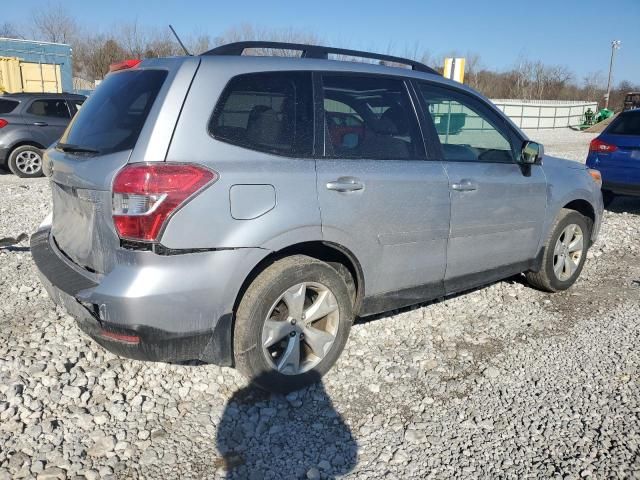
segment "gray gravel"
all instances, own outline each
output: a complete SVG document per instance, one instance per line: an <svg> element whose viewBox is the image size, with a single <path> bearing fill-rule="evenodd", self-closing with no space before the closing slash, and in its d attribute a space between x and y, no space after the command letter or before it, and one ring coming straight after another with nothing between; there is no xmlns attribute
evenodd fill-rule
<svg viewBox="0 0 640 480"><path fill-rule="evenodd" d="M50 302L38 282L26 243L0 251L0 480L19 478L55 479L74 478L311 478L475 478L508 477L614 478L640 476L640 402L638 381L640 328L640 199L619 199L606 214L601 239L591 252L581 280L570 291L552 296L529 288L519 277L446 300L355 324L343 357L322 384L288 396L271 396L252 389L235 370L213 366L185 366L144 363L118 358L93 343L77 329L72 319ZM10 175L0 175L0 238L33 231L49 209L49 189L45 180L22 180ZM563 130L559 132L529 132L531 137L544 142L548 153L583 160L591 135Z"/></svg>

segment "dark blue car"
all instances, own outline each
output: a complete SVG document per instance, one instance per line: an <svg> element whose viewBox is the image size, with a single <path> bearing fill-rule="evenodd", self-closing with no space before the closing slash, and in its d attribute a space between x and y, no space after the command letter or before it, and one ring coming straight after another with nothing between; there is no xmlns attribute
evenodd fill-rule
<svg viewBox="0 0 640 480"><path fill-rule="evenodd" d="M596 138L591 142L587 162L588 167L599 170L602 176L602 189L605 205L609 204L616 195L629 195L640 196L640 108L623 112Z"/></svg>

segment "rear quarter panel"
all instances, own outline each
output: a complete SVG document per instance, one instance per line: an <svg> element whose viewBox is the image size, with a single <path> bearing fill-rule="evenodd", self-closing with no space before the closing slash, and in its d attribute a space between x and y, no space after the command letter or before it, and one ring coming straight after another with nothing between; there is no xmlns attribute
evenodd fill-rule
<svg viewBox="0 0 640 480"><path fill-rule="evenodd" d="M216 140L209 134L208 125L219 96L229 80L235 75L257 71L282 70L268 61L262 70L240 59L227 58L221 62L211 59L203 60L195 77L176 128L166 159L172 162L190 162L207 166L219 174L219 179L177 212L169 222L162 236L161 243L170 248L244 248L257 247L268 250L277 250L296 243L321 239L320 214L316 191L315 160L308 158L292 158L254 151ZM239 216L235 213L240 210L255 213Z"/></svg>

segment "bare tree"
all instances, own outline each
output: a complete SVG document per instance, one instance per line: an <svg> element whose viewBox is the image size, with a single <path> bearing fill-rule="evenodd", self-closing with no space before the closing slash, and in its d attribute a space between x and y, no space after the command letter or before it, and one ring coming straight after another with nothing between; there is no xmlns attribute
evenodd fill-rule
<svg viewBox="0 0 640 480"><path fill-rule="evenodd" d="M84 37L76 49L75 58L81 69L80 75L87 80L92 81L102 79L108 73L110 64L123 60L127 55L124 50L115 39L102 36L102 35Z"/></svg>
<svg viewBox="0 0 640 480"><path fill-rule="evenodd" d="M24 39L24 36L18 28L17 26L10 22L4 22L0 24L0 37L7 38Z"/></svg>
<svg viewBox="0 0 640 480"><path fill-rule="evenodd" d="M143 58L147 49L147 45L149 41L147 32L139 25L137 20L134 20L133 22L122 24L118 32L118 37L122 46L128 57L139 59Z"/></svg>
<svg viewBox="0 0 640 480"><path fill-rule="evenodd" d="M39 8L33 12L32 18L36 36L46 41L58 43L70 43L76 39L79 29L75 19L71 16L62 4L49 4L44 8Z"/></svg>

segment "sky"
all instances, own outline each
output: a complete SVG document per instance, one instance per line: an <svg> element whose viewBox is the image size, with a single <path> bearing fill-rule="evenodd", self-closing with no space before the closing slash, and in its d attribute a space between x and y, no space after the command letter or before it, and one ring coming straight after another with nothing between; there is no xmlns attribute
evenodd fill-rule
<svg viewBox="0 0 640 480"><path fill-rule="evenodd" d="M89 30L107 32L120 22L136 21L148 27L162 27L171 23L181 35L209 33L213 38L232 27L244 24L277 29L289 28L316 33L332 45L384 52L391 48L392 53L400 55L418 46L436 57L453 52L463 55L469 52L480 55L482 66L505 71L523 57L549 64L567 66L579 82L588 74L599 72L605 80L608 71L612 40L622 40L622 48L616 52L614 71L614 85L624 79L640 85L640 0L537 0L533 1L515 0L394 0L323 0L319 1L249 0L234 1L202 0L103 0L99 2L88 0L67 0L62 3ZM48 4L43 0L4 1L0 20L27 26L34 10Z"/></svg>

